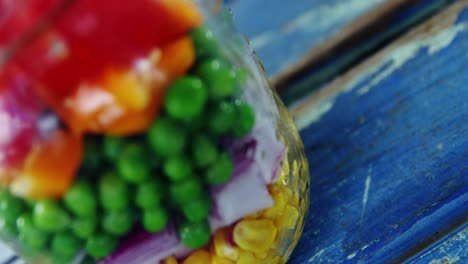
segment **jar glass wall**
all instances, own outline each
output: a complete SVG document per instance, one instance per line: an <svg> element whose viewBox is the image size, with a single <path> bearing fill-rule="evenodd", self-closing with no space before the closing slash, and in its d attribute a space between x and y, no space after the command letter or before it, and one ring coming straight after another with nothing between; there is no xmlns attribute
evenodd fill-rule
<svg viewBox="0 0 468 264"><path fill-rule="evenodd" d="M77 1L39 0L33 3L28 1L19 6L6 1L2 27L0 77L0 115L3 123L0 144L1 221L2 239L32 263L186 263L285 263L301 235L309 201L309 174L303 146L292 118L267 80L262 65L236 27L229 12L222 5L222 1L144 0L133 2L115 0L111 6L103 1L81 0Z"/></svg>

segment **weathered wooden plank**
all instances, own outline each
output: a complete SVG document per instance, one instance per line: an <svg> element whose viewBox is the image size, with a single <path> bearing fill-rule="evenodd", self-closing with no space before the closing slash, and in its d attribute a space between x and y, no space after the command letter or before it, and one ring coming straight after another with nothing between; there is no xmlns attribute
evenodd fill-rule
<svg viewBox="0 0 468 264"><path fill-rule="evenodd" d="M399 263L418 254L441 236L448 233L468 219L468 87L468 0L457 2L445 11L403 37L351 71L345 74L314 95L298 103L291 109L301 131L308 157L311 173L311 204L309 218L302 237L290 263Z"/></svg>
<svg viewBox="0 0 468 264"><path fill-rule="evenodd" d="M439 12L451 4L454 0L420 0L416 1L404 1L405 4L400 6L390 6L391 2L387 2L366 15L355 23L351 23L349 27L354 33L338 42L333 41L335 38L330 39L330 48L327 42L325 47L318 47L309 54L312 56L305 56L302 60L278 75L275 79L274 83L275 87L280 94L283 100L287 105L302 97L318 89L331 81L337 76L345 72L380 49L380 48L419 24L423 22L433 15ZM326 49L324 53L320 49Z"/></svg>
<svg viewBox="0 0 468 264"><path fill-rule="evenodd" d="M280 0L258 0L254 1L244 0L229 1L229 5L233 11L235 20L241 29L250 40L252 47L262 61L268 74L274 76L296 63L314 48L323 44L317 52L324 53L329 42L325 45L325 41L334 36L336 42L352 34L355 29L343 29L351 22L387 1L392 2L391 5L395 5L407 0L364 0L295 0L291 2ZM310 57L317 56L318 53L307 55Z"/></svg>
<svg viewBox="0 0 468 264"><path fill-rule="evenodd" d="M468 247L467 243L468 237L468 225L466 225L461 228L429 248L417 256L408 261L407 264L445 264L468 263Z"/></svg>

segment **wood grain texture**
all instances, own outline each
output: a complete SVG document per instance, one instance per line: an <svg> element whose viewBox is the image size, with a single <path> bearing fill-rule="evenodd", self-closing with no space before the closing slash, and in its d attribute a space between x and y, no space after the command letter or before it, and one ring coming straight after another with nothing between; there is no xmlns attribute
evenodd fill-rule
<svg viewBox="0 0 468 264"><path fill-rule="evenodd" d="M352 36L337 43L330 39L331 45L335 47L329 49L321 56L315 56L309 60L305 60L304 64L299 63L291 72L279 79L274 84L276 89L280 94L284 102L288 105L303 97L303 96L319 89L331 81L336 77L351 69L359 63L375 53L401 35L410 30L450 5L455 0L419 0L417 1L402 1L406 4L390 7L388 7L391 2L387 2L365 16L359 20L364 20L368 23L362 23L362 28L354 32ZM380 19L372 20L364 19L377 12L380 14ZM349 27L354 28L353 22Z"/></svg>
<svg viewBox="0 0 468 264"><path fill-rule="evenodd" d="M268 74L273 77L286 69L300 60L314 48L320 45L325 48L325 41L334 36L343 37L347 34L352 34L351 30L341 31L346 25L387 1L400 2L404 0L316 0L292 0L288 2L281 0L239 0L229 1L229 5L233 12L235 20L241 29L250 40L252 47L262 61Z"/></svg>
<svg viewBox="0 0 468 264"><path fill-rule="evenodd" d="M468 224L465 225L437 243L430 247L419 255L408 261L407 264L429 263L430 264L454 264L459 263L461 264L468 263L468 247L467 243L468 237Z"/></svg>
<svg viewBox="0 0 468 264"><path fill-rule="evenodd" d="M349 72L337 79L318 93L297 103L291 110L299 125L306 149L311 172L311 207L304 233L289 263L400 263L409 259L414 263L429 263L426 258L415 258L423 255L428 247L468 220L468 0L457 2L442 13L409 33ZM462 257L454 246L452 258ZM461 246L468 249L468 240L462 238Z"/></svg>
<svg viewBox="0 0 468 264"><path fill-rule="evenodd" d="M296 73L320 61L324 61L328 57L333 56L331 51L332 51L345 43L350 39L354 38L373 26L382 23L387 16L392 16L389 14L398 13L404 7L421 0L386 0L367 11L349 23L342 26L342 28L333 33L329 32L326 41L323 42L313 47L295 62L290 65L273 77L273 83L277 86L285 86L294 78ZM373 32L375 36L377 32Z"/></svg>

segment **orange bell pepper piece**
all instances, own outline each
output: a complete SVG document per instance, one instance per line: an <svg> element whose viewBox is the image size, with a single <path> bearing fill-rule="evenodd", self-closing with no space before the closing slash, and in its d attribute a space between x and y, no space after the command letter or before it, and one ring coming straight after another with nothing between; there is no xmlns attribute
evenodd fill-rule
<svg viewBox="0 0 468 264"><path fill-rule="evenodd" d="M62 197L71 185L82 161L83 149L83 142L81 138L63 130L57 130L45 141L35 145L25 160L24 166L17 176L10 185L10 189L12 193L18 196L28 198L58 198Z"/></svg>

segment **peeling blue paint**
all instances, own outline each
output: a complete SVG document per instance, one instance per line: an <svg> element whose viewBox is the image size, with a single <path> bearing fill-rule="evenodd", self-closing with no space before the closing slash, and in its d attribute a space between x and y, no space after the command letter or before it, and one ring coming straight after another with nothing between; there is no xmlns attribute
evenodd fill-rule
<svg viewBox="0 0 468 264"><path fill-rule="evenodd" d="M318 120L301 131L308 157L311 173L311 207L304 234L289 263L394 263L411 254L415 248L468 216L468 31L462 29L448 46L430 53L430 48L422 48L416 54L390 73L366 93L344 92L335 97L333 107ZM372 182L369 190L365 214L361 214L364 185L370 165L372 168ZM371 74L351 88L356 91L368 84L370 79L376 76ZM385 64L376 71L380 73L391 67ZM468 248L468 239L463 242ZM429 263L416 261L411 263ZM320 256L313 257L319 252Z"/></svg>
<svg viewBox="0 0 468 264"><path fill-rule="evenodd" d="M346 25L387 0L326 0L294 0L287 3L282 0L238 0L228 4L234 13L234 17L239 26L251 41L252 47L264 64L267 73L272 77L303 57L308 52L335 34ZM255 17L255 23L251 22Z"/></svg>

